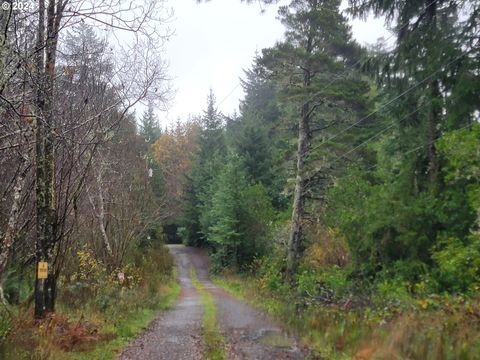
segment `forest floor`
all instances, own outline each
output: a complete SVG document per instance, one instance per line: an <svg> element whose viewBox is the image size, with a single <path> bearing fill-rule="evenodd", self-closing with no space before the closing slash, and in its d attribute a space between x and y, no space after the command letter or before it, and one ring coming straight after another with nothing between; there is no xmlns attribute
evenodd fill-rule
<svg viewBox="0 0 480 360"><path fill-rule="evenodd" d="M205 251L173 244L170 248L177 266L179 282L182 288L179 300L174 308L163 313L120 354L119 359L196 359L200 358L211 359L304 359L307 355L307 349L299 344L298 340L291 334L287 334L283 328L264 313L237 299L211 282L209 272L209 258ZM216 342L224 349L216 349L215 353L208 352L210 338L206 333L208 326L205 321L208 312L213 312L214 322L222 341ZM209 309L203 300L205 297L213 299L213 309Z"/></svg>

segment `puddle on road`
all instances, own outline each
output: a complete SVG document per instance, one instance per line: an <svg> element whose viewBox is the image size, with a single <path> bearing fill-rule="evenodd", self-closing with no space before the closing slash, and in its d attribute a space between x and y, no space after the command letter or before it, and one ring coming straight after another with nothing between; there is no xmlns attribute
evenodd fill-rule
<svg viewBox="0 0 480 360"><path fill-rule="evenodd" d="M258 332L254 338L255 341L263 345L281 348L289 348L295 346L294 340L288 336L288 335L277 330L271 329L263 329Z"/></svg>

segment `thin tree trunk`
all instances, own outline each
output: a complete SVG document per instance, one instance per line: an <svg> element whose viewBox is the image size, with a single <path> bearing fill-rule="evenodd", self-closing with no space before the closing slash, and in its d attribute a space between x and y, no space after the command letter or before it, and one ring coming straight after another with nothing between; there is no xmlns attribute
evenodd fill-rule
<svg viewBox="0 0 480 360"><path fill-rule="evenodd" d="M438 190L439 182L439 161L437 152L435 146L435 142L438 138L440 132L439 131L438 126L441 122L441 112L440 103L442 99L441 93L439 87L439 83L436 79L430 82L429 87L432 104L427 122L427 147L428 169L428 174L430 186L430 190L435 194ZM437 30L437 3L426 0L427 14L429 26L429 37L431 38L431 42L434 43ZM427 59L434 61L437 53L429 47L427 50Z"/></svg>
<svg viewBox="0 0 480 360"><path fill-rule="evenodd" d="M438 88L438 81L436 80L430 84L431 89L432 103L427 126L427 143L428 171L431 191L435 193L438 189L439 163L438 155L435 146L435 142L438 138L439 134L438 124L440 123L441 114L437 102L442 98Z"/></svg>
<svg viewBox="0 0 480 360"><path fill-rule="evenodd" d="M98 219L99 221L101 233L104 240L104 243L108 254L113 260L113 256L114 256L112 247L106 231L105 224L105 213L104 198L102 189L100 183L98 183L98 188L99 208Z"/></svg>
<svg viewBox="0 0 480 360"><path fill-rule="evenodd" d="M7 303L4 297L3 286L5 275L4 273L6 269L9 255L15 236L15 231L18 219L20 213L21 195L24 187L26 175L29 167L26 165L27 159L23 159L22 163L20 164L20 168L23 168L18 176L17 176L13 190L13 202L11 207L10 214L5 233L2 240L2 245L0 255L0 302Z"/></svg>
<svg viewBox="0 0 480 360"><path fill-rule="evenodd" d="M113 251L105 226L105 209L103 192L102 187L102 183L101 168L98 173L96 178L98 194L98 200L99 204L98 207L98 211L93 199L87 189L87 195L91 205L96 217L97 217L100 230L105 247L106 251L110 258L114 261L113 257L114 257Z"/></svg>
<svg viewBox="0 0 480 360"><path fill-rule="evenodd" d="M2 246L0 254L0 277L4 273L7 264L8 258L13 241L15 237L14 235L17 222L20 211L21 195L23 189L28 168L29 167L25 167L20 173L15 182L13 190L13 201L10 212L9 220L7 224L6 230L2 240ZM19 166L23 167L26 161L27 160L23 160L23 163Z"/></svg>
<svg viewBox="0 0 480 360"><path fill-rule="evenodd" d="M308 142L309 132L308 119L309 105L308 103L303 106L302 112L302 116L299 122L297 155L296 176L293 206L291 222L291 228L288 246L287 271L287 278L290 282L297 269L301 250L302 234L302 226L305 209L305 200L304 196L305 190L305 159L308 149Z"/></svg>

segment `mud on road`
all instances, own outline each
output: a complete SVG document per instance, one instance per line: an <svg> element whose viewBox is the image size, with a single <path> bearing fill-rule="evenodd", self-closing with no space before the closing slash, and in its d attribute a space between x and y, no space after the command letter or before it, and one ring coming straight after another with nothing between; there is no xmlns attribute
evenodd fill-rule
<svg viewBox="0 0 480 360"><path fill-rule="evenodd" d="M198 293L191 282L191 268L193 268L204 289L213 295L217 309L217 320L220 331L225 338L227 359L273 360L304 359L306 355L306 350L299 347L296 339L284 332L280 325L275 322L264 313L233 297L228 293L211 282L209 275L209 259L207 253L200 249L173 245L168 247L175 258L179 281L182 288L179 300L174 308L161 314L151 325L120 354L119 359L164 359L168 360L185 359L202 360L202 321L203 311Z"/></svg>

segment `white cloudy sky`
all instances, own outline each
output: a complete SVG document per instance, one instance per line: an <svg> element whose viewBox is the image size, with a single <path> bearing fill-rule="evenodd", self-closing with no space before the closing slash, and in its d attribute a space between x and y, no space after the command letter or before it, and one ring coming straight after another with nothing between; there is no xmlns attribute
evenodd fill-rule
<svg viewBox="0 0 480 360"><path fill-rule="evenodd" d="M238 79L243 76L243 70L250 66L255 52L273 45L277 40L281 40L284 28L276 18L277 6L262 7L257 3L248 5L238 0L214 0L199 3L195 0L167 0L167 6L172 7L175 13L170 25L175 30L175 34L167 44L166 55L169 62L169 72L173 80L173 84L176 94L167 113L157 113L163 127L179 119L184 120L190 115L198 114L205 108L207 92L212 88L219 103L219 109L226 114L230 114L237 110L239 101L244 95ZM385 36L382 20L370 19L365 23L357 20L352 23L354 37L361 43L375 43L378 37Z"/></svg>

